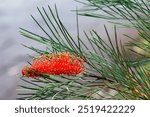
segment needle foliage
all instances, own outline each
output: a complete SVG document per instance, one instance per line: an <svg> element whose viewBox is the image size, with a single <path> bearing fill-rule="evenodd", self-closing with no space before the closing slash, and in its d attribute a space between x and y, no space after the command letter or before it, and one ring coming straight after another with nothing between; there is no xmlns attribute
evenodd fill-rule
<svg viewBox="0 0 150 117"><path fill-rule="evenodd" d="M90 49L84 42L82 37L80 37L79 32L78 17L77 20L77 36L73 37L69 32L63 23L58 13L56 5L54 11L49 5L47 11L44 7L40 8L36 8L48 29L48 31L38 22L34 16L31 16L35 22L41 30L46 35L45 37L28 30L20 28L21 35L45 45L46 50L41 50L37 48L25 46L38 54L38 56L45 54L61 52L69 52L85 59L85 71L80 75L76 76L72 76L58 75L60 76L43 74L38 78L29 79L21 76L21 80L26 83L19 85L18 99L28 99L32 100L39 99L102 99L150 99L150 79L148 74L150 70L148 66L150 63L150 59L148 54L150 53L150 24L149 20L150 16L150 4L149 0L81 0L83 1L78 0L79 3L84 4L84 8L77 11L77 15L81 15L96 18L107 19L109 22L114 23L113 33L114 32L115 43L113 43L108 30L106 26L103 27L106 33L109 44L93 29L88 33L83 31L85 35L87 41L92 49ZM118 25L120 25L137 30L139 37L145 41L139 41L133 38L126 34L125 36L133 40L123 45L117 35ZM143 57L133 59L129 57L126 51L126 46L135 46L141 49L145 53L141 55L142 54L137 51L131 49L132 52ZM127 21L130 23L122 23L122 19Z"/></svg>

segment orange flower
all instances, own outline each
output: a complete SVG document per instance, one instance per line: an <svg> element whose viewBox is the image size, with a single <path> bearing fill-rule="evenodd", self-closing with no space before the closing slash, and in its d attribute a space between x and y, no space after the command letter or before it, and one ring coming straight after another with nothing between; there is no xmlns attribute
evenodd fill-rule
<svg viewBox="0 0 150 117"><path fill-rule="evenodd" d="M39 77L41 73L42 74L59 75L61 75L62 74L70 76L71 75L76 75L84 71L84 69L83 60L79 57L74 56L76 55L72 56L71 57L70 53L64 52L62 53L57 53L59 54L54 53L47 55L42 55L41 57L37 58L34 59L32 65L30 67L26 66L24 67L22 71L22 75L28 77Z"/></svg>

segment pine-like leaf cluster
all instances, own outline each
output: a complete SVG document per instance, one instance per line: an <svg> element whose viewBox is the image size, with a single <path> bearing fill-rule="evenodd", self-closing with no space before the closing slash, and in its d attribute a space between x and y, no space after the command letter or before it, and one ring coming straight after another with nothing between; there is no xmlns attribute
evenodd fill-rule
<svg viewBox="0 0 150 117"><path fill-rule="evenodd" d="M22 81L26 82L26 86L20 84L21 90L18 95L18 99L150 99L150 67L147 66L150 64L150 24L149 17L150 19L150 4L149 0L86 0L84 1L77 1L85 5L85 7L77 11L77 15L81 15L90 17L107 19L113 23L114 23L114 30L115 44L113 44L108 30L106 26L104 27L109 43L106 43L101 37L95 30L91 30L90 33L84 32L87 41L91 46L92 50L86 45L82 39L79 34L79 24L77 27L77 34L76 38L72 37L68 30L64 25L59 16L56 6L54 12L49 5L47 10L44 8L37 8L39 13L43 20L49 30L48 33L44 27L32 16L31 16L42 32L44 32L47 37L44 37L22 28L20 28L20 33L24 36L28 38L36 41L46 46L47 50L42 50L32 47L24 46L36 52L39 56L44 55L48 55L49 53L68 52L73 55L76 55L84 60L85 70L82 74L76 76L56 75L41 74L40 78L36 78L28 79L21 77ZM139 36L142 40L135 39L128 35L124 35L134 41L123 44L119 41L117 34L118 25L124 26L129 28L133 28L138 31ZM138 48L142 53L134 49L129 49L132 53L141 56L133 59L128 56L126 49L128 46ZM121 20L125 20L129 22L128 24L122 23ZM77 19L77 24L78 24L78 17ZM114 21L119 20L116 22Z"/></svg>

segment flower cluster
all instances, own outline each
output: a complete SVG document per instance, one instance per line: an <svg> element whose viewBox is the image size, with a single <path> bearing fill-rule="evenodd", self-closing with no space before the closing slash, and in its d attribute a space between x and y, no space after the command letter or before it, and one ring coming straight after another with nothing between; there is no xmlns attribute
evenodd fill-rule
<svg viewBox="0 0 150 117"><path fill-rule="evenodd" d="M41 57L37 58L34 59L33 62L29 68L29 66L25 66L22 71L22 75L28 77L38 77L42 74L59 75L63 74L66 75L70 76L71 75L76 75L84 71L83 59L80 59L82 58L75 56L77 55L70 56L72 55L68 52L62 52L64 53L59 52L61 53L53 53L46 55L42 55Z"/></svg>

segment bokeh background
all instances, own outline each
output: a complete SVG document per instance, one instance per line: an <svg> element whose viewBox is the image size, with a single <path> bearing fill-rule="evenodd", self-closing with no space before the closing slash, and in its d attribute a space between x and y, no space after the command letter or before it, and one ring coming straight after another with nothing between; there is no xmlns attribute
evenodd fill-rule
<svg viewBox="0 0 150 117"><path fill-rule="evenodd" d="M38 43L31 40L27 39L19 34L19 27L22 27L30 30L39 34L44 35L40 29L39 29L30 16L31 13L42 25L42 26L46 26L45 25L37 10L37 5L40 9L43 5L46 9L49 4L53 9L55 4L56 4L61 18L67 28L71 34L75 37L76 33L76 13L70 10L75 10L78 6L78 10L84 6L72 0L0 0L0 99L15 99L16 97L16 93L19 87L17 85L21 82L19 78L20 78L21 74L20 72L22 68L27 62L29 58L28 54L33 56L34 52L22 46L22 44L39 48L45 49L46 48L42 45ZM107 41L106 36L104 29L104 23L108 27L110 31L110 35L113 36L113 32L112 29L113 25L108 23L104 20L97 19L84 17L79 17L79 23L81 35L81 38L83 34L82 31L84 30L88 32L89 30L94 29L99 32L102 37ZM135 31L127 29L120 29L118 32L119 38L124 42L128 41L129 40L122 36L123 33L131 35L135 37L136 35ZM84 35L83 38L84 40Z"/></svg>

